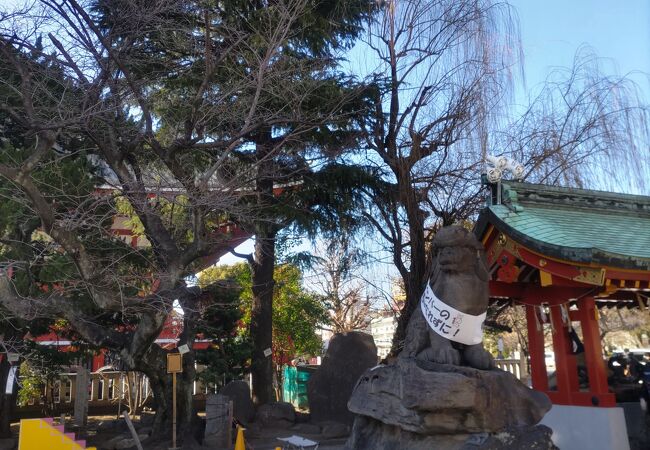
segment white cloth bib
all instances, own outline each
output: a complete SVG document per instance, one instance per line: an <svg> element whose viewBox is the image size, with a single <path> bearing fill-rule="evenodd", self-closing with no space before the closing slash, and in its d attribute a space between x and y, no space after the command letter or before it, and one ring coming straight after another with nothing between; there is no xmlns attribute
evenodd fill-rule
<svg viewBox="0 0 650 450"><path fill-rule="evenodd" d="M486 312L478 316L468 314L461 312L446 304L435 295L428 283L421 298L421 309L426 321L433 330L441 336L453 341L468 345L474 345L482 342L482 325L486 317Z"/></svg>

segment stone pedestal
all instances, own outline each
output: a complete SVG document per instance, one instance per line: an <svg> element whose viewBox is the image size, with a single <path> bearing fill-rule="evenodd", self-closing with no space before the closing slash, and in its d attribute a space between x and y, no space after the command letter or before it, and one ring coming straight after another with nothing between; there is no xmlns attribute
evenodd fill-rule
<svg viewBox="0 0 650 450"><path fill-rule="evenodd" d="M89 392L89 382L90 374L87 369L80 367L76 370L75 389L74 414L74 425L81 427L87 424Z"/></svg>
<svg viewBox="0 0 650 450"><path fill-rule="evenodd" d="M469 448L496 449L554 449L550 439L551 431L546 427L536 425L550 408L551 403L545 394L527 388L510 373L499 370L480 370L467 367L433 363L404 357L391 366L381 366L366 371L359 380L348 404L349 410L357 416L346 448L358 450L421 450L433 448L453 450Z"/></svg>

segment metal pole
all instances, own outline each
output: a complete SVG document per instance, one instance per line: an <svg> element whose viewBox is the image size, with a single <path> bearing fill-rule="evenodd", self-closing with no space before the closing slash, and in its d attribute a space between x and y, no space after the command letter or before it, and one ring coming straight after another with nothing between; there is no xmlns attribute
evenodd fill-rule
<svg viewBox="0 0 650 450"><path fill-rule="evenodd" d="M138 449L139 450L143 450L143 448L136 431L126 410L124 411L123 412L123 416L126 422L134 441L135 442Z"/></svg>

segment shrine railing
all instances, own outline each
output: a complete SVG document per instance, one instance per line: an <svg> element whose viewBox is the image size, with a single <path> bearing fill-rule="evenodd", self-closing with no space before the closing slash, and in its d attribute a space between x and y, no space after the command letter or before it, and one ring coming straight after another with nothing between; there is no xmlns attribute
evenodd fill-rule
<svg viewBox="0 0 650 450"><path fill-rule="evenodd" d="M516 359L495 359L496 366L500 369L511 373L517 378L521 381L526 384L530 379L528 369L528 365L526 359L522 358Z"/></svg>
<svg viewBox="0 0 650 450"><path fill-rule="evenodd" d="M121 403L121 409L127 409L129 402L128 394L131 392L131 403L142 407L151 399L152 393L148 379L145 375L116 371L90 372L88 404L89 411L116 411ZM18 405L15 410L18 416L25 417L40 413L47 405L52 413L63 413L70 412L74 409L77 373L61 373L56 380L44 386L39 398L32 398L24 405ZM195 398L205 398L206 389L200 381L195 381L193 391Z"/></svg>

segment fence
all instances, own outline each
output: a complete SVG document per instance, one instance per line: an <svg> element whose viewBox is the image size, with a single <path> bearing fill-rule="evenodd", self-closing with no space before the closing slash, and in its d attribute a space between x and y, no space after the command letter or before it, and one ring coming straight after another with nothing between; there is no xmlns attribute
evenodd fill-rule
<svg viewBox="0 0 650 450"><path fill-rule="evenodd" d="M500 369L511 373L517 378L521 381L526 384L529 379L528 365L525 358L520 358L518 359L495 359L496 367Z"/></svg>
<svg viewBox="0 0 650 450"><path fill-rule="evenodd" d="M89 382L88 409L91 414L117 414L119 409L123 410L127 408L130 402L128 396L131 391L131 404L136 405L140 408L149 404L152 397L152 393L148 378L141 374L133 372L108 371L91 372ZM31 398L26 405L16 406L15 413L17 418L40 417L47 408L48 414L72 413L74 408L75 400L77 373L61 373L56 380L44 386L39 398ZM194 399L198 406L202 407L208 389L199 381L195 381L194 386Z"/></svg>
<svg viewBox="0 0 650 450"><path fill-rule="evenodd" d="M114 371L92 372L89 387L89 406L107 404L125 398L126 386L128 382L125 372ZM51 384L44 386L40 400L32 399L28 403L29 405L42 404L48 400L56 404L74 404L76 388L76 373L61 373L58 380L56 380ZM142 377L140 387L145 393L145 398L150 391L147 377Z"/></svg>

